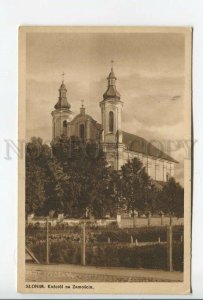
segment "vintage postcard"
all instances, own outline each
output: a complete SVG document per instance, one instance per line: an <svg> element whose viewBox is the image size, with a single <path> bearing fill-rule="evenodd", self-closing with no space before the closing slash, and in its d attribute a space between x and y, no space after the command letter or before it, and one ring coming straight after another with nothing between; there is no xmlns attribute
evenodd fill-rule
<svg viewBox="0 0 203 300"><path fill-rule="evenodd" d="M191 226L191 151L192 147L191 124L191 81L192 29L188 27L55 27L21 26L19 30L19 148L21 152L19 159L19 176L18 291L23 293L108 294L183 294L190 293Z"/></svg>

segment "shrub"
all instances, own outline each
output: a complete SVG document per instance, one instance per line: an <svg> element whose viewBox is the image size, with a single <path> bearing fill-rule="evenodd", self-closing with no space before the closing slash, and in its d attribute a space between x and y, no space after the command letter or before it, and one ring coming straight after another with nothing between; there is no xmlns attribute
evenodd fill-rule
<svg viewBox="0 0 203 300"><path fill-rule="evenodd" d="M160 236L161 241L166 241L166 227L146 227L148 228L122 229L108 228L86 229L86 260L88 265L116 267L143 268L147 268L166 269L167 253L166 244L156 244L141 246L137 246L134 244L130 244L131 236L140 242L156 242ZM81 231L80 227L68 227L65 229L57 228L50 228L50 233L49 237L50 245L50 262L53 263L80 264L81 256L80 249ZM30 227L26 229L26 244L39 260L43 264L46 260L46 229ZM174 270L183 271L183 243L180 243L180 238L183 233L183 226L173 226L173 258ZM109 236L111 243L107 243Z"/></svg>
<svg viewBox="0 0 203 300"><path fill-rule="evenodd" d="M107 267L117 267L138 268L161 269L167 269L167 249L166 244L160 244L141 246L113 244L100 244L102 245L93 246L87 245L86 250L86 260L88 265ZM59 241L52 241L50 244L50 263L80 264L81 258L81 252L80 243L75 243L64 240ZM183 271L183 246L176 242L173 246L173 262L174 270ZM45 263L46 259L46 242L39 242L35 244L30 244L30 248L41 263Z"/></svg>

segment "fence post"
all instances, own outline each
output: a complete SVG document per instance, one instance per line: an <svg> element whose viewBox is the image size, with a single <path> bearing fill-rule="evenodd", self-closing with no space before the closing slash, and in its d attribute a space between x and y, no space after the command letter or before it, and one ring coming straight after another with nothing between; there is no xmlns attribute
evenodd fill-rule
<svg viewBox="0 0 203 300"><path fill-rule="evenodd" d="M133 240L133 236L131 234L131 243L135 242Z"/></svg>
<svg viewBox="0 0 203 300"><path fill-rule="evenodd" d="M108 237L107 242L110 243L111 241L110 242L110 237Z"/></svg>
<svg viewBox="0 0 203 300"><path fill-rule="evenodd" d="M161 226L165 225L164 224L164 213L162 212L160 213L161 221Z"/></svg>
<svg viewBox="0 0 203 300"><path fill-rule="evenodd" d="M86 247L85 242L86 244L85 231L85 223L83 223L81 229L82 240L81 238L82 241L81 246L81 263L84 267L86 264L86 257L85 252L86 248L85 250Z"/></svg>
<svg viewBox="0 0 203 300"><path fill-rule="evenodd" d="M133 217L133 228L135 228L137 224L137 216L135 214Z"/></svg>
<svg viewBox="0 0 203 300"><path fill-rule="evenodd" d="M119 213L117 213L117 222L118 228L121 228L121 214Z"/></svg>
<svg viewBox="0 0 203 300"><path fill-rule="evenodd" d="M47 217L46 222L46 226L47 224L46 229L46 263L49 264L49 217Z"/></svg>
<svg viewBox="0 0 203 300"><path fill-rule="evenodd" d="M173 270L172 255L172 245L173 241L172 234L172 226L168 226L167 229L167 268L171 273Z"/></svg>
<svg viewBox="0 0 203 300"><path fill-rule="evenodd" d="M148 212L148 227L152 226L151 225L151 212Z"/></svg>

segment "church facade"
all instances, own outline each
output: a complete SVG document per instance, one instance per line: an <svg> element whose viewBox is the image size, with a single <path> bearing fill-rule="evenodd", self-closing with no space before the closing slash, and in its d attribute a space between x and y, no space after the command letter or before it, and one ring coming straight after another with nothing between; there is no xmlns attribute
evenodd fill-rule
<svg viewBox="0 0 203 300"><path fill-rule="evenodd" d="M119 170L127 161L132 159L135 157L142 161L148 174L153 180L161 182L166 182L170 177L174 177L174 172L175 166L178 162L143 138L133 134L128 133L122 130L122 122L123 108L124 104L121 100L121 96L116 87L116 80L117 80L112 67L107 79L108 83L106 92L103 95L102 101L98 102L98 107L101 111L101 123L99 123L91 116L87 114L83 103L80 109L80 113L76 115L71 111L71 106L67 99L67 90L63 80L59 90L59 97L52 113L52 138L54 142L57 139L62 135L68 137L75 136L84 141L94 141L99 142L102 146L103 150L106 154L107 161L115 170Z"/></svg>

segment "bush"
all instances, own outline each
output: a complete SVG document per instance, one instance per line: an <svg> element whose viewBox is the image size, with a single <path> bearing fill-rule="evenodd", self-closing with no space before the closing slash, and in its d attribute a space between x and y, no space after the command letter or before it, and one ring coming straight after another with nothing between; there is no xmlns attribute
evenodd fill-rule
<svg viewBox="0 0 203 300"><path fill-rule="evenodd" d="M131 236L141 242L153 242L157 241L160 236L161 241L166 241L166 226L161 227L146 227L138 228L122 229L116 228L117 225L113 223L106 228L90 228L86 227L86 236L88 240L91 237L94 241L101 242L107 242L108 237L110 237L111 241L116 242L130 242ZM81 228L77 225L78 226L62 228L64 226L50 227L50 237L61 238L61 236L70 238L68 240L78 240L81 234ZM26 236L27 240L32 239L36 239L36 241L42 239L46 239L46 228L37 228L28 226L26 229ZM180 241L182 235L183 237L183 226L173 226L173 241Z"/></svg>
<svg viewBox="0 0 203 300"><path fill-rule="evenodd" d="M110 228L86 229L86 260L88 265L115 267L142 268L166 269L167 253L166 244L156 244L140 246L136 246L135 244L130 244L131 236L140 242L156 242L160 236L161 241L166 241L166 227L153 227L149 228L121 229ZM50 228L50 233L49 237L50 245L50 263L80 264L81 258L80 242L81 240L81 229L78 227L68 227L65 229ZM28 247L35 255L41 263L45 263L46 259L46 229L27 228L26 233L26 243ZM183 271L183 243L180 243L180 238L183 233L183 226L173 226L173 258L174 270ZM107 243L109 236L111 243Z"/></svg>
<svg viewBox="0 0 203 300"><path fill-rule="evenodd" d="M167 233L166 228L165 226L161 227L145 227L139 228L123 229L111 230L109 229L97 230L96 236L96 240L99 242L106 242L109 236L112 242L130 242L131 236L132 236L134 240L136 239L140 242L153 242L157 241L160 236L161 241L166 241L167 237ZM183 236L183 226L174 226L173 229L173 239L179 241L182 234Z"/></svg>
<svg viewBox="0 0 203 300"><path fill-rule="evenodd" d="M88 265L107 267L117 267L138 268L161 269L167 269L167 251L166 244L159 244L142 246L111 244L100 244L102 245L93 246L87 245L86 250L86 260ZM50 244L50 263L73 264L80 264L81 260L81 252L80 243L74 243L64 240L59 242L53 240ZM183 271L183 246L179 243L173 244L173 266L175 270ZM45 263L46 259L46 242L38 242L38 243L30 245L30 248L41 263Z"/></svg>
<svg viewBox="0 0 203 300"><path fill-rule="evenodd" d="M183 271L184 267L184 248L183 243L173 243L173 254L172 252L173 256L172 258L173 262L173 269L177 271Z"/></svg>

